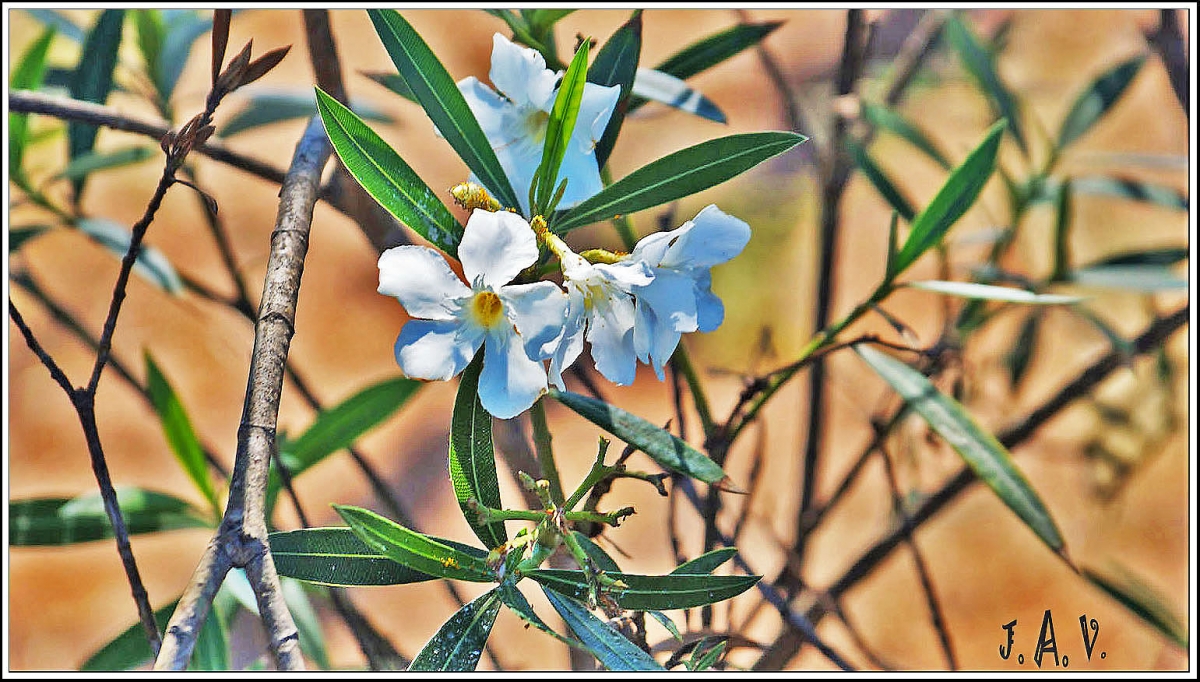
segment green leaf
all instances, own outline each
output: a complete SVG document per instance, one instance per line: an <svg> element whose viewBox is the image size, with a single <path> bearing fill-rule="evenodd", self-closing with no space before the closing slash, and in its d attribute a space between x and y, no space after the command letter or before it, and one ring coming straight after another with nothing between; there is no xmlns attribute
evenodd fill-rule
<svg viewBox="0 0 1200 682"><path fill-rule="evenodd" d="M70 161L57 177L74 180L83 178L93 172L136 164L149 159L157 155L157 148L142 146L136 146L124 148L109 152L100 152L94 151L83 154Z"/></svg>
<svg viewBox="0 0 1200 682"><path fill-rule="evenodd" d="M421 382L403 377L395 377L375 383L357 392L337 405L322 410L307 429L294 440L281 438L279 448L281 460L287 465L290 475L295 477L337 452L350 446L364 434L384 421L404 405L421 386ZM274 500L282 485L278 472L273 470L268 483L268 498Z"/></svg>
<svg viewBox="0 0 1200 682"><path fill-rule="evenodd" d="M393 10L369 9L368 13L382 41L398 71L441 133L470 169L502 205L512 207L521 206L490 144L453 79L417 32L400 14Z"/></svg>
<svg viewBox="0 0 1200 682"><path fill-rule="evenodd" d="M549 395L590 421L620 439L644 452L665 468L686 475L727 491L737 491L736 487L718 464L704 454L694 449L682 440L648 421L619 408L589 397L551 388Z"/></svg>
<svg viewBox="0 0 1200 682"><path fill-rule="evenodd" d="M1031 305L1056 305L1073 304L1082 301L1085 297L1054 294L1040 294L1022 289L977 283L933 280L912 282L903 285L909 287L964 298L988 300Z"/></svg>
<svg viewBox="0 0 1200 682"><path fill-rule="evenodd" d="M367 72L359 71L362 75L379 84L396 94L415 103L419 104L415 95L401 76L398 74L382 72Z"/></svg>
<svg viewBox="0 0 1200 682"><path fill-rule="evenodd" d="M907 221L911 222L915 216L915 212L910 203L859 143L847 136L845 143L855 164L869 181L897 213Z"/></svg>
<svg viewBox="0 0 1200 682"><path fill-rule="evenodd" d="M981 428L958 402L938 391L924 375L905 364L867 345L854 345L855 352L870 366L956 451L961 455L979 479L995 492L1002 501L1055 552L1063 552L1064 542L1052 518L1021 472L1013 465L1010 454L994 436Z"/></svg>
<svg viewBox="0 0 1200 682"><path fill-rule="evenodd" d="M191 658L186 669L190 671L226 671L230 669L228 634L223 610L214 603L200 629Z"/></svg>
<svg viewBox="0 0 1200 682"><path fill-rule="evenodd" d="M10 90L37 90L42 84L48 51L57 31L52 27L48 27L23 55L10 76ZM10 113L8 118L9 124L9 172L15 176L24 177L22 163L25 146L28 140L28 114Z"/></svg>
<svg viewBox="0 0 1200 682"><path fill-rule="evenodd" d="M1052 271L1049 279L1053 282L1064 280L1071 267L1070 246L1070 232L1073 218L1071 196L1072 198L1072 181L1068 178L1064 178L1058 185L1055 201L1054 247Z"/></svg>
<svg viewBox="0 0 1200 682"><path fill-rule="evenodd" d="M80 667L80 672L107 672L133 669L152 660L153 655L143 627L140 621L133 624L87 659ZM155 619L161 629L169 621L178 603L178 598L166 606L155 611Z"/></svg>
<svg viewBox="0 0 1200 682"><path fill-rule="evenodd" d="M564 17L574 12L576 9L550 9L540 8L531 10L522 10L522 14L529 26L532 32L538 35L544 34L552 28L554 24Z"/></svg>
<svg viewBox="0 0 1200 682"><path fill-rule="evenodd" d="M245 131L287 120L300 119L308 119L318 113L315 96L312 91L269 90L260 88L250 93L239 90L239 94L247 94L247 104L235 114L219 129L218 134L223 137L229 137ZM389 123L394 123L394 119L377 108L361 102L351 102L351 109L361 120Z"/></svg>
<svg viewBox="0 0 1200 682"><path fill-rule="evenodd" d="M566 212L553 229L558 233L611 218L660 205L701 191L730 179L766 160L787 151L809 138L789 132L763 132L733 135L707 141L671 154L638 169Z"/></svg>
<svg viewBox="0 0 1200 682"><path fill-rule="evenodd" d="M966 68L979 86L990 99L994 109L1000 117L1009 120L1009 129L1022 152L1028 156L1028 149L1025 138L1016 100L1003 83L996 72L993 56L980 42L973 32L956 13L949 17L944 27L944 33L953 49L958 53Z"/></svg>
<svg viewBox="0 0 1200 682"><path fill-rule="evenodd" d="M598 168L604 167L617 139L630 103L631 91L639 64L642 39L642 10L634 10L630 19L620 26L599 50L587 75L588 82L603 86L620 86L620 92L616 106L601 138L596 145L595 154Z"/></svg>
<svg viewBox="0 0 1200 682"><path fill-rule="evenodd" d="M675 640L682 642L682 635L674 621L665 614L659 611L647 611L646 613L652 617L670 633Z"/></svg>
<svg viewBox="0 0 1200 682"><path fill-rule="evenodd" d="M23 10L48 28L53 28L59 33L78 44L83 43L86 36L85 31L60 11L49 9L32 9L26 8Z"/></svg>
<svg viewBox="0 0 1200 682"><path fill-rule="evenodd" d="M460 508L472 529L487 548L496 548L508 540L503 522L480 523L468 507L468 501L472 499L491 508L502 508L492 440L492 417L481 404L478 394L478 382L484 356L481 350L462 373L452 415L449 451L449 473Z"/></svg>
<svg viewBox="0 0 1200 682"><path fill-rule="evenodd" d="M1082 194L1114 197L1157 205L1180 210L1187 210L1190 203L1187 196L1172 187L1125 177L1097 176L1085 176L1072 179L1073 190L1077 194Z"/></svg>
<svg viewBox="0 0 1200 682"><path fill-rule="evenodd" d="M156 9L136 9L132 12L137 32L137 43L147 72L155 82L156 86L159 60L165 36L165 27L161 11Z"/></svg>
<svg viewBox="0 0 1200 682"><path fill-rule="evenodd" d="M464 229L446 206L392 148L349 109L317 88L317 105L330 140L346 168L370 195L394 216L425 239L452 256L457 256L457 247Z"/></svg>
<svg viewBox="0 0 1200 682"><path fill-rule="evenodd" d="M620 569L615 560L597 544L582 532L572 530L572 534L585 553L601 570L612 573L620 572Z"/></svg>
<svg viewBox="0 0 1200 682"><path fill-rule="evenodd" d="M759 23L741 23L706 37L686 47L660 63L655 69L669 74L681 79L685 79L723 62L745 50L756 45L784 23L779 20Z"/></svg>
<svg viewBox="0 0 1200 682"><path fill-rule="evenodd" d="M1139 292L1151 292L1171 290L1184 290L1188 288L1188 281L1176 275L1170 268L1154 265L1100 265L1076 269L1068 274L1067 281L1082 286L1106 289L1115 289Z"/></svg>
<svg viewBox="0 0 1200 682"><path fill-rule="evenodd" d="M711 100L679 78L655 69L637 68L631 91L634 97L641 101L653 100L712 121L723 124L727 122L725 115Z"/></svg>
<svg viewBox="0 0 1200 682"><path fill-rule="evenodd" d="M318 668L328 671L331 667L319 619L301 582L284 577L281 581L281 589L285 602L297 628L300 646L303 653L315 662Z"/></svg>
<svg viewBox="0 0 1200 682"><path fill-rule="evenodd" d="M1040 327L1041 315L1037 313L1032 313L1026 317L1015 341L1013 346L1004 357L1005 366L1008 371L1010 388L1017 389L1026 375L1027 370L1032 359L1037 342Z"/></svg>
<svg viewBox="0 0 1200 682"><path fill-rule="evenodd" d="M924 153L946 170L950 170L952 165L942 152L935 146L923 132L894 110L867 102L862 102L861 116L864 120L876 128L890 132L902 138Z"/></svg>
<svg viewBox="0 0 1200 682"><path fill-rule="evenodd" d="M1103 573L1084 567L1081 572L1090 581L1170 640L1181 649L1185 650L1189 649L1187 626L1178 619L1168 606L1171 602L1139 578L1122 567L1115 565Z"/></svg>
<svg viewBox="0 0 1200 682"><path fill-rule="evenodd" d="M482 558L457 549L447 544L406 528L371 511L346 505L334 505L335 510L340 514L357 536L372 548L395 561L419 571L438 577L476 582L495 582L495 576Z"/></svg>
<svg viewBox="0 0 1200 682"><path fill-rule="evenodd" d="M83 43L82 53L69 87L71 97L78 100L100 104L104 103L113 87L113 74L118 58L124 15L124 9L105 9ZM72 121L68 125L69 159L73 160L91 151L94 145L98 130L97 125ZM81 196L86 178L79 178L72 182L76 201Z"/></svg>
<svg viewBox="0 0 1200 682"><path fill-rule="evenodd" d="M408 671L471 671L475 670L502 604L496 589L492 589L465 605L447 620L417 654L409 667Z"/></svg>
<svg viewBox="0 0 1200 682"><path fill-rule="evenodd" d="M562 596L553 590L543 587L543 591L551 604L564 620L586 649L594 655L601 664L611 671L660 671L664 669L651 656L628 640L612 627L589 612L585 606L576 600Z"/></svg>
<svg viewBox="0 0 1200 682"><path fill-rule="evenodd" d="M940 243L951 226L972 206L993 172L1000 141L1006 123L1002 120L991 127L981 144L970 153L961 165L952 172L946 182L925 209L913 219L909 235L903 246L895 256L893 276L901 274L927 250Z"/></svg>
<svg viewBox="0 0 1200 682"><path fill-rule="evenodd" d="M99 493L91 493L72 498L41 498L9 501L9 546L56 546L112 538L114 534ZM117 499L127 531L132 535L167 531L186 528L212 527L212 522L187 502L166 494L132 487L118 487Z"/></svg>
<svg viewBox="0 0 1200 682"><path fill-rule="evenodd" d="M436 577L394 561L359 538L349 527L330 527L326 528L313 528L271 533L268 537L274 562L280 575L317 584L331 586L360 586L405 584L428 581ZM474 547L443 538L434 538L436 542L482 560L486 557L486 552Z"/></svg>
<svg viewBox="0 0 1200 682"><path fill-rule="evenodd" d="M671 575L686 574L709 574L737 554L738 550L732 547L725 547L712 550L693 559L681 564L671 571Z"/></svg>
<svg viewBox="0 0 1200 682"><path fill-rule="evenodd" d="M162 47L159 53L158 65L153 75L159 94L164 101L169 101L190 55L195 41L212 29L212 16L201 14L193 10L165 11L165 35Z"/></svg>
<svg viewBox="0 0 1200 682"><path fill-rule="evenodd" d="M1065 148L1088 131L1112 106L1120 97L1138 73L1146 59L1145 55L1138 55L1119 64L1098 77L1076 99L1063 122L1058 135L1058 149Z"/></svg>
<svg viewBox="0 0 1200 682"><path fill-rule="evenodd" d="M47 225L34 225L32 226L17 228L10 228L8 233L9 241L9 255L15 253L27 242L53 228Z"/></svg>
<svg viewBox="0 0 1200 682"><path fill-rule="evenodd" d="M539 167L535 173L536 186L530 188L531 196L530 205L535 214L549 213L554 192L559 183L559 169L575 128L586 82L588 44L584 42L576 53L560 82L550 114Z"/></svg>
<svg viewBox="0 0 1200 682"><path fill-rule="evenodd" d="M133 267L133 271L155 285L171 294L181 295L184 289L182 281L170 262L162 252L150 245L142 243ZM129 249L132 237L131 233L120 224L104 218L80 218L75 225L92 240L110 251L119 259L123 259Z"/></svg>
<svg viewBox="0 0 1200 682"><path fill-rule="evenodd" d="M552 629L540 618L526 598L512 582L503 582L498 588L498 594L502 602L514 613L528 624L568 645L578 647L582 646L579 642L559 634Z"/></svg>
<svg viewBox="0 0 1200 682"><path fill-rule="evenodd" d="M1124 252L1113 255L1091 263L1088 267L1105 266L1169 266L1186 260L1189 256L1189 250L1185 248L1169 248L1151 249L1140 251Z"/></svg>
<svg viewBox="0 0 1200 682"><path fill-rule="evenodd" d="M628 585L626 589L616 589L607 593L621 608L640 611L695 608L731 598L751 588L760 580L761 576L734 575L682 574L673 573L660 576L640 575L612 572L605 575ZM586 599L590 590L583 570L535 569L526 571L525 575L546 587L576 599Z"/></svg>
<svg viewBox="0 0 1200 682"><path fill-rule="evenodd" d="M204 453L180 399L147 350L144 354L147 377L147 390L172 451L188 476L210 504L216 519L222 518L222 507L208 474Z"/></svg>

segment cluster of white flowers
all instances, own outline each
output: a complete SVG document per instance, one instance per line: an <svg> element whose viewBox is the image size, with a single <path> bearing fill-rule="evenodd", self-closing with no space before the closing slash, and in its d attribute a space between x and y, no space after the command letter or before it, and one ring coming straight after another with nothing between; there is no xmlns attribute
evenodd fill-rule
<svg viewBox="0 0 1200 682"><path fill-rule="evenodd" d="M651 365L660 378L683 333L717 329L725 316L722 302L711 290L711 268L739 254L749 240L750 226L711 204L677 229L645 236L629 255L588 259L574 252L537 217L527 220L514 212L473 209L457 251L468 285L459 280L442 254L425 246L401 246L384 251L379 261L380 293L396 297L412 318L402 329L394 347L397 360L406 376L446 381L463 370L482 346L484 355L478 390L482 406L498 418L512 418L530 407L551 385L565 389L562 374L580 356L587 341L598 372L619 386L633 383L638 361ZM472 77L460 82L460 86L523 203L540 157L549 112L554 104L556 76L536 51L517 47L498 34L495 38L490 77L504 98ZM569 181L559 207L568 208L603 188L593 150L612 113L619 89L587 84L575 133L559 174ZM563 282L511 283L539 259L539 238L560 263Z"/></svg>

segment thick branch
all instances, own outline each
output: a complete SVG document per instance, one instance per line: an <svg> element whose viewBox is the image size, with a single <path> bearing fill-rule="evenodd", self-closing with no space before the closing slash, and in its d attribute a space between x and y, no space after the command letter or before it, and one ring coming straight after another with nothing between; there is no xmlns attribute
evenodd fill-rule
<svg viewBox="0 0 1200 682"><path fill-rule="evenodd" d="M303 670L297 631L284 603L277 574L268 548L265 515L265 494L287 357L294 328L299 287L321 172L332 151L319 120L314 117L298 145L283 186L259 312L245 402L225 515L173 617L154 668L179 670L185 667L210 604L212 584L218 585L231 567L245 568L256 595L270 647L280 669Z"/></svg>

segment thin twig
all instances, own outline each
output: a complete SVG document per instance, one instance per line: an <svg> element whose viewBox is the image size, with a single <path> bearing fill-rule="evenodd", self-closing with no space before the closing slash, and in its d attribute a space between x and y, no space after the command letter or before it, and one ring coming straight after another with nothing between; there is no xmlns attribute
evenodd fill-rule
<svg viewBox="0 0 1200 682"><path fill-rule="evenodd" d="M301 138L281 190L280 205L264 283L236 455L225 514L171 620L155 669L182 669L188 661L215 591L231 567L243 567L254 589L272 653L280 669L300 670L304 667L295 626L283 600L278 577L268 548L265 515L265 497L270 458L275 446L275 434L287 355L294 332L296 304L321 173L332 151L318 117L312 120Z"/></svg>

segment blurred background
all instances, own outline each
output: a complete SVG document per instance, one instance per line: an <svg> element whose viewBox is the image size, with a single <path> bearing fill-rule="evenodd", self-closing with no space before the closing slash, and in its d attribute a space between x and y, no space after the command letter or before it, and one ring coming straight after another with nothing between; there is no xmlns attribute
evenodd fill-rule
<svg viewBox="0 0 1200 682"><path fill-rule="evenodd" d="M684 338L719 416L728 415L748 377L788 363L811 337L821 191L817 155L836 109L854 115L856 100L831 96L846 25L845 10L646 10L641 63L653 66L697 39L742 21L783 23L762 42L778 77L754 48L688 80L726 113L724 126L652 102L627 120L610 165L616 178L670 152L725 134L790 128L783 82L815 140L672 208L671 228L712 202L753 226L746 252L712 273L728 314L719 331ZM1162 355L1132 361L1013 450L1016 462L1057 520L1073 562L1102 569L1118 563L1183 624L1191 621L1190 491L1187 333L1171 337ZM1052 135L1076 98L1098 75L1138 53L1148 60L1118 102L1059 162L1063 175L1113 174L1175 190L1185 207L1099 195L1075 195L1069 248L1079 263L1131 251L1189 247L1188 123L1162 62L1145 37L1159 26L1158 10L971 10L963 19L983 40L1000 39L996 71L1021 102L1030 139ZM1064 565L983 486L974 486L915 534L960 668L1026 670L1044 611L1050 609L1071 670L1186 670L1187 651ZM398 375L391 348L406 316L398 301L377 294L376 251L351 219L321 203L316 210L290 358L321 400L332 405L373 382ZM179 394L199 435L228 467L235 448L253 332L245 317L190 292L176 297L134 276L113 349L141 379L142 353L150 351ZM9 666L14 670L73 669L137 619L111 539L66 547L8 547ZM973 335L938 386L960 384L962 400L979 422L995 432L1027 414L1111 348L1098 327L1065 308L1044 309L1023 380L1013 385L1007 363L1028 311L1013 307ZM768 581L785 568L795 536L807 407L802 376L778 395L727 459L726 470L754 494L726 500L725 519L744 517L738 548ZM81 429L72 406L9 322L7 437L9 500L81 494L96 489ZM901 547L842 598L842 618L823 618L817 632L859 668L944 669L946 664L908 547ZM456 382L426 384L400 411L357 443L426 532L471 543L447 477L447 438ZM361 74L394 69L364 11L329 12L349 95L391 120L372 124L436 192L462 181L467 172L419 109ZM114 481L205 503L174 459L151 408L117 373L107 370L99 388L96 417ZM104 319L119 260L78 231L59 228L26 243L8 261L94 334ZM957 164L982 138L995 116L951 49L935 46L897 108ZM824 590L897 522L885 469L875 457L808 541L802 572L805 585ZM898 405L894 394L851 352L829 357L824 453L815 496L828 500L874 434L871 420ZM883 272L891 207L860 173L854 173L841 200L832 319L838 319L873 291ZM216 200L252 299L258 299L277 208L277 185L194 154L195 173ZM229 54L253 38L256 53L292 44L283 64L218 109L218 129L258 92L310 90L314 79L299 11L242 10L233 18ZM169 193L146 239L184 276L227 298L235 293L195 195L181 186ZM456 607L444 587L435 583L350 590L350 597L401 653L411 657ZM627 572L666 573L676 564L666 523L670 502L642 483L618 480L606 503L635 506L637 514L605 536ZM487 76L494 32L510 34L502 21L479 10L403 11L455 78ZM155 608L182 592L211 533L205 528L133 536L133 548ZM962 467L960 458L915 420L898 427L889 446L898 483L907 500L921 500ZM342 525L330 502L381 509L361 473L343 452L297 477L295 487L313 525ZM129 226L140 217L162 169L159 156L90 177L81 211ZM1188 301L1187 289L1076 288L1089 312L1126 338ZM885 308L908 328L906 338L876 315L849 330L928 346L964 301L913 290L896 293ZM502 612L481 669L569 669L566 647ZM967 279L1008 214L1004 185L997 176L951 233L950 278ZM928 202L947 176L942 168L895 135L879 134L869 153L918 208ZM874 31L857 92L877 103L895 58L925 12L869 10ZM10 284L8 292L39 339L76 383L82 383L95 355L26 291ZM555 403L547 409L565 485L580 479L593 460L598 429ZM714 609L714 626L767 646L782 632L781 617L754 590ZM1054 212L1033 207L1003 268L1028 277L1046 277L1052 258ZM306 122L296 118L226 137L229 148L285 169ZM661 425L675 416L671 387L644 367L632 387L603 386L609 401ZM206 36L195 43L171 102L180 124L202 108L210 77ZM579 10L557 24L560 53L567 54L578 32L604 40L630 16L628 10ZM334 667L362 667L366 659L325 600L314 599ZM43 24L24 11L8 10L10 65L37 39ZM279 427L295 434L311 422L314 412L286 385ZM703 527L687 503L677 506L682 554L700 554ZM34 147L26 166L48 175L67 163L62 139ZM113 92L107 105L133 117L155 118L155 108L128 90ZM571 234L573 247L620 246L612 227L603 223ZM10 227L46 221L10 187ZM1081 614L1100 623L1098 653L1087 659L1077 628ZM65 39L53 42L48 63L73 68L80 45ZM829 669L828 661L807 646L779 667ZM116 149L147 138L102 128L96 148ZM996 655L1014 618L1023 665ZM762 655L752 645L732 649L728 664L749 667ZM246 618L233 631L251 652L262 629ZM1006 138L999 165L1021 174L1025 162ZM906 276L913 280L943 277L934 258L926 258ZM661 210L630 216L639 236L656 229ZM518 505L516 480L501 466L503 499ZM298 527L291 506L283 502L275 520L280 528ZM68 9L62 15L87 28L98 12ZM129 39L121 63L137 65L136 41ZM650 643L669 642L667 630L651 625ZM652 461L635 454L630 466L654 470ZM35 115L34 131L62 125ZM685 431L700 446L697 422Z"/></svg>

